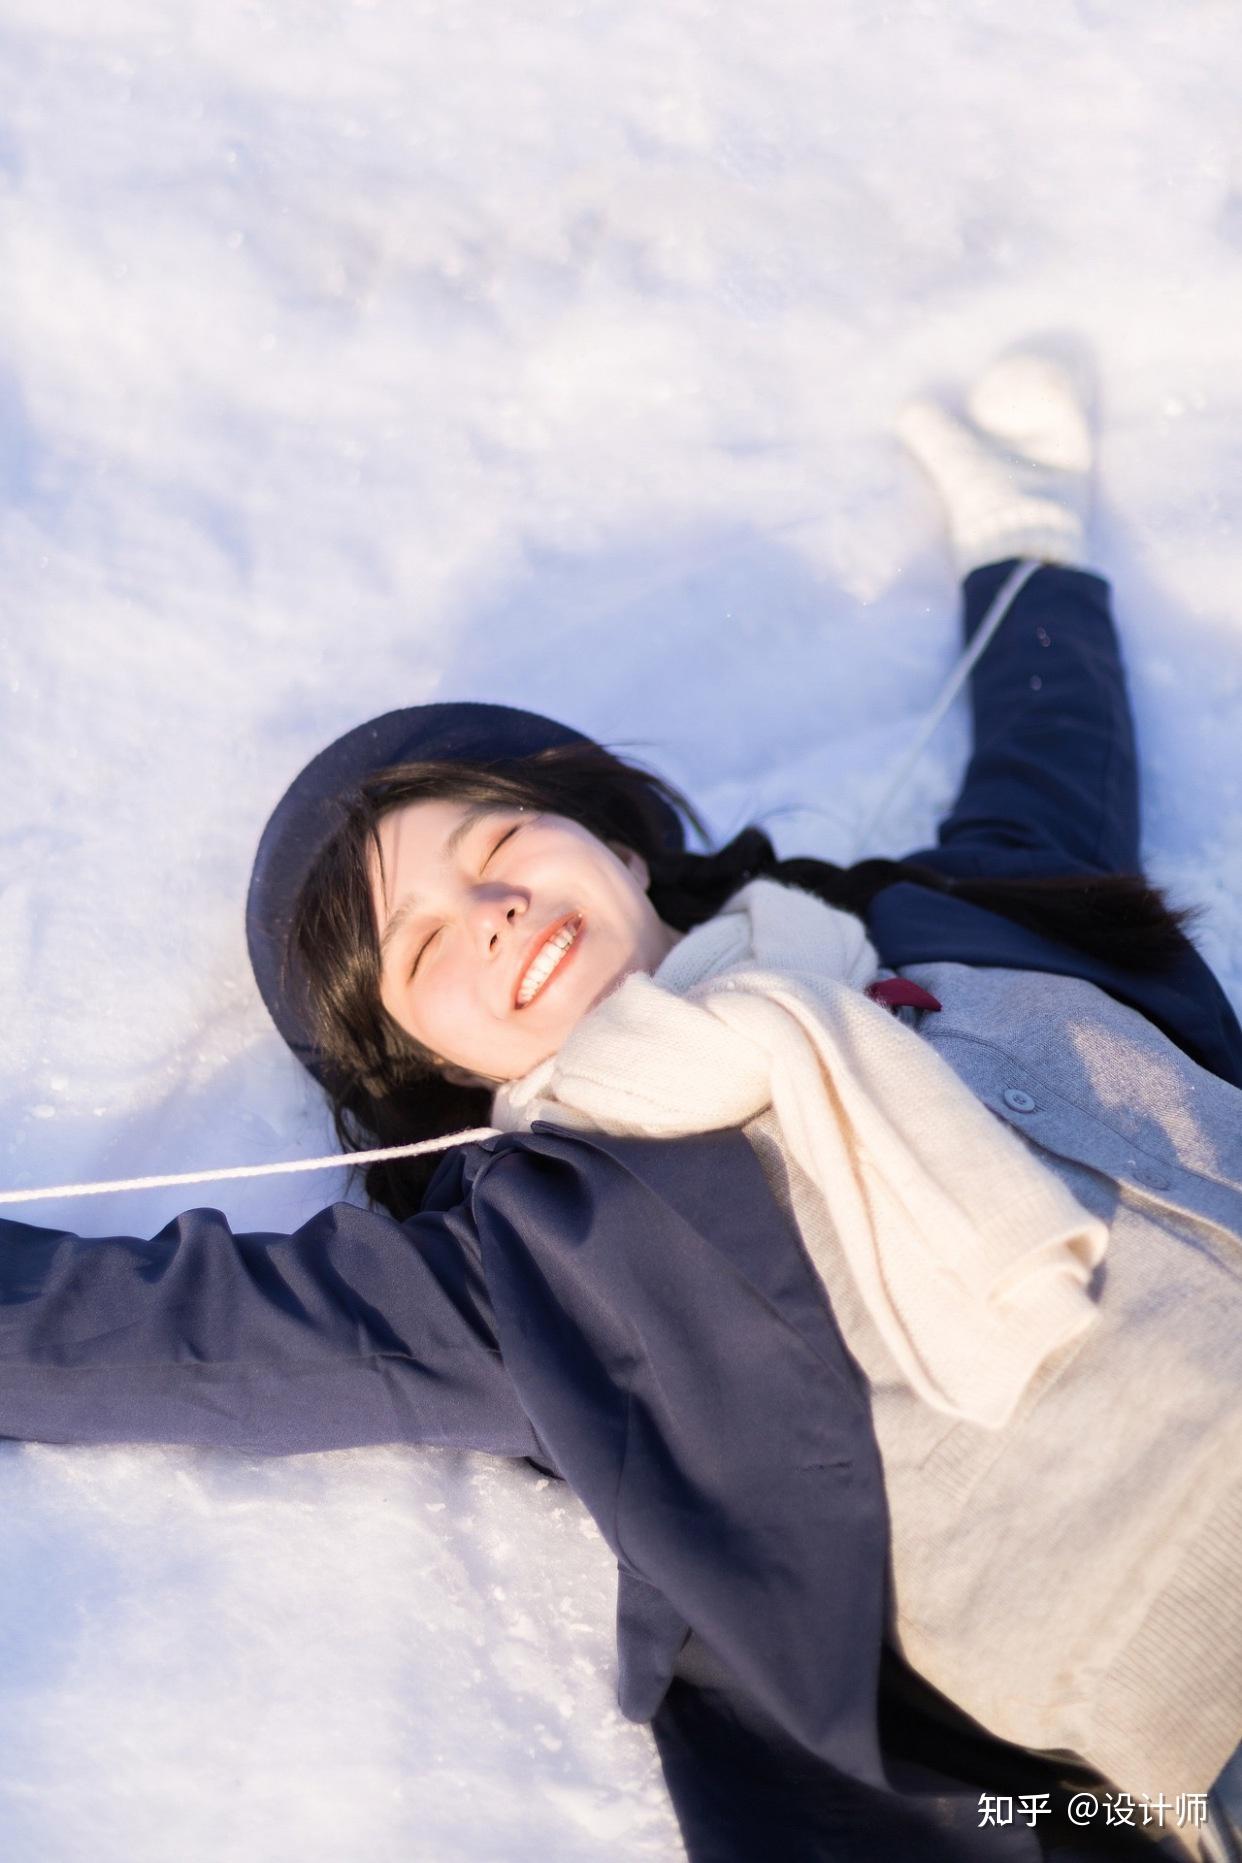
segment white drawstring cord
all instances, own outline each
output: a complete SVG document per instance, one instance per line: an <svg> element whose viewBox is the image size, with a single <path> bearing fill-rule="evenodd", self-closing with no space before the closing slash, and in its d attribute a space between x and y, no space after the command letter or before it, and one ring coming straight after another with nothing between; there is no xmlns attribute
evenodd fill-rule
<svg viewBox="0 0 1242 1863"><path fill-rule="evenodd" d="M59 1186L29 1190L0 1192L0 1205L178 1186L213 1181L260 1177L392 1160L446 1149L451 1146L500 1135L500 1128L483 1127L404 1145L251 1166ZM1021 563L1002 585L970 645L953 670L907 754L856 841L852 859L856 858L912 771L930 739L1020 591L1042 563L1034 560Z"/></svg>
<svg viewBox="0 0 1242 1863"><path fill-rule="evenodd" d="M1022 562L1011 574L999 590L969 646L957 663L888 786L857 836L850 854L851 863L857 861L892 802L909 777L931 738L1021 590L1034 573L1043 566L1042 559Z"/></svg>
<svg viewBox="0 0 1242 1863"><path fill-rule="evenodd" d="M38 1189L0 1192L0 1204L169 1187L219 1180L259 1177L383 1161L445 1149L451 1146L500 1135L501 1129L486 1127L471 1129L430 1140L371 1150L333 1154L321 1157L203 1171L63 1185Z"/></svg>

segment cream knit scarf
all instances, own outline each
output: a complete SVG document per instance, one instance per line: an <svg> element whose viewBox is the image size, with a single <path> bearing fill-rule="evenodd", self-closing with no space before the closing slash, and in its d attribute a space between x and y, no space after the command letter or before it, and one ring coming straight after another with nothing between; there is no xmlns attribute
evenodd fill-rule
<svg viewBox="0 0 1242 1863"><path fill-rule="evenodd" d="M668 1137L745 1124L771 1105L784 1145L816 1186L868 1311L913 1390L940 1411L996 1429L1004 1425L1040 1365L1096 1317L1087 1283L1107 1244L1107 1232L919 1036L862 993L879 968L861 921L794 887L758 878L742 887L718 914L681 938L653 975L632 972L578 1023L557 1053L497 1091L491 1117L501 1130L529 1130L534 1120L624 1136Z"/></svg>

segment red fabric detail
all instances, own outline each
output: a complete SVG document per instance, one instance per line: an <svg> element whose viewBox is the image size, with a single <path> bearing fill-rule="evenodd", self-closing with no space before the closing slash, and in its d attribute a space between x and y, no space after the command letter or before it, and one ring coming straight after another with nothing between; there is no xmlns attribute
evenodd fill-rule
<svg viewBox="0 0 1242 1863"><path fill-rule="evenodd" d="M886 1008L911 1007L923 1010L939 1011L943 1006L932 994L912 981L901 977L876 981L865 988L865 994Z"/></svg>

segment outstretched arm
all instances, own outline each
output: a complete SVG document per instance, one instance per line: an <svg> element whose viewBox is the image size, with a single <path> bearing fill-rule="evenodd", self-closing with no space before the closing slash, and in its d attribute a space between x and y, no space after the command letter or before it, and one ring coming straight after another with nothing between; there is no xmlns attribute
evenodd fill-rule
<svg viewBox="0 0 1242 1863"><path fill-rule="evenodd" d="M429 1443L520 1456L541 1452L499 1355L481 1271L454 1230L453 1212L425 1212L405 1223L343 1203L323 1210L293 1234L234 1234L218 1210L187 1211L149 1240L120 1237L89 1239L50 1228L0 1221L0 1436L33 1441L78 1443L149 1442L211 1446L280 1454L393 1442Z"/></svg>
<svg viewBox="0 0 1242 1863"><path fill-rule="evenodd" d="M1046 357L1021 353L992 364L968 394L969 419L959 419L928 400L908 403L899 421L900 434L931 480L945 510L954 558L964 584L964 632L969 643L1018 558L1045 564L1022 589L975 668L970 683L975 746L957 800L941 827L938 847L915 857L950 874L1140 871L1138 780L1132 720L1106 581L1086 568L1092 449L1085 394L1068 370Z"/></svg>

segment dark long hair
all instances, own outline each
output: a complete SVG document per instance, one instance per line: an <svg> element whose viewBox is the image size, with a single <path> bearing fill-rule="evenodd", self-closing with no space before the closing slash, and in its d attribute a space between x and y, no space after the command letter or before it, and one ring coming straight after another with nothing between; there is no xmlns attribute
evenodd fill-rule
<svg viewBox="0 0 1242 1863"><path fill-rule="evenodd" d="M901 880L964 898L1073 948L1135 971L1167 968L1185 948L1185 925L1193 913L1175 909L1140 875L1071 875L1048 878L951 880L911 862L870 858L846 869L816 858L779 859L766 833L753 824L713 853L667 850L658 798L677 810L705 845L708 831L687 798L658 775L594 743L553 747L525 758L493 762L412 762L390 767L339 800L340 823L301 888L287 944L307 986L312 1023L341 1145L352 1150L399 1144L490 1124L491 1089L448 1080L429 1051L401 1029L380 1001L380 956L372 909L369 858L379 821L394 809L427 799L523 806L568 817L605 842L620 843L641 855L650 872L649 897L659 917L677 931L688 931L715 914L739 887L758 876L801 888L838 908L862 916L878 891ZM444 1153L368 1166L364 1182L369 1197L401 1220L416 1212Z"/></svg>

